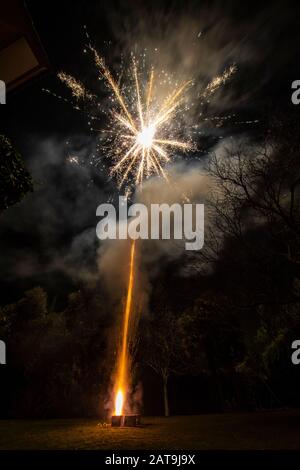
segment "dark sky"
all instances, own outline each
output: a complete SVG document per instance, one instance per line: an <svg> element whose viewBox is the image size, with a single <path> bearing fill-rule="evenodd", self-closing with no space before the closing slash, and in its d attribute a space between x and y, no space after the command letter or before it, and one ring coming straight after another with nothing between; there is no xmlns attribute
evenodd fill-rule
<svg viewBox="0 0 300 470"><path fill-rule="evenodd" d="M85 43L84 26L86 25L93 41L102 53L109 55L108 62L115 62L110 52L124 49L131 30L136 32L140 23L149 30L158 31L162 39L168 40L169 30L164 26L189 13L199 24L203 42L218 32L216 39L216 50L228 42L228 49L240 59L239 73L232 83L232 106L240 121L256 118L261 122L247 128L246 132L260 136L268 124L268 116L278 113L288 114L292 109L290 101L292 80L299 79L299 54L300 6L295 2L196 2L88 1L41 1L28 0L27 5L40 38L52 66L52 70L9 97L4 112L4 130L23 155L35 181L36 191L17 206L9 209L1 218L0 237L1 250L0 279L2 287L1 303L14 299L26 288L39 283L52 290L72 288L75 270L89 270L93 264L96 246L95 233L95 208L115 190L113 182L108 182L106 174L89 165L73 166L66 163L66 157L73 152L86 162L95 151L96 136L90 134L85 118L66 104L43 92L42 87L61 93L65 92L56 77L57 71L63 69L83 79L89 78L82 52ZM244 125L237 125L234 133L245 132ZM140 39L132 34L132 43ZM173 35L177 34L175 21Z"/></svg>
<svg viewBox="0 0 300 470"><path fill-rule="evenodd" d="M86 65L82 52L86 40L83 26L86 25L93 42L101 52L110 54L114 47L122 48L122 36L118 37L115 16L120 22L120 26L129 29L138 22L141 17L147 17L147 26L159 28L157 17L168 21L169 16L177 18L185 15L188 10L195 18L199 18L199 29L205 38L216 22L222 31L224 18L229 18L233 30L224 32L224 39L228 41L237 39L236 45L245 44L253 49L259 57L253 68L250 64L244 65L246 76L234 85L243 89L247 83L248 90L252 83L256 106L288 106L290 99L290 83L297 78L299 67L299 48L300 6L295 2L253 2L223 1L218 2L204 1L160 2L132 1L67 1L69 0L43 2L27 0L27 5L40 38L52 65L52 70L47 75L32 83L23 90L10 97L6 125L9 133L19 138L24 132L66 134L66 118L70 125L67 133L83 129L84 121L71 110L50 101L49 97L40 92L42 87L61 90L58 86L56 72L62 69L84 78ZM255 87L263 75L265 80L260 88ZM105 44L109 41L113 42L111 48L106 48ZM207 10L213 12L211 17L207 17ZM253 104L249 99L248 107ZM162 36L164 23L162 22Z"/></svg>

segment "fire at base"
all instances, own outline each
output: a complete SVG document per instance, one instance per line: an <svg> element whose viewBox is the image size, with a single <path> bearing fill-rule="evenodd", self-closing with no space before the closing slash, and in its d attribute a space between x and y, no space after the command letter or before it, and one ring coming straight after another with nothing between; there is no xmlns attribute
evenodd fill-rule
<svg viewBox="0 0 300 470"><path fill-rule="evenodd" d="M122 338L121 349L118 361L116 387L115 405L114 416L121 416L123 413L125 399L128 391L129 381L128 373L129 365L129 353L128 348L129 344L129 328L130 318L132 311L133 286L134 282L134 269L135 247L136 242L134 240L131 245L130 255L129 276L127 294L124 314L122 332Z"/></svg>

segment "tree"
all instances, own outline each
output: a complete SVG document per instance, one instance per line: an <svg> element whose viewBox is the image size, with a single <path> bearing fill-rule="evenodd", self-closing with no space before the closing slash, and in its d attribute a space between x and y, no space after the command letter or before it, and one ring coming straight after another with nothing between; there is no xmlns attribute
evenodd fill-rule
<svg viewBox="0 0 300 470"><path fill-rule="evenodd" d="M280 124L271 130L263 143L257 144L242 141L231 145L215 153L210 164L209 170L217 188L210 199L211 226L206 237L206 247L201 255L220 266L230 258L231 268L228 273L240 270L237 280L242 279L242 268L247 272L247 287L236 290L250 295L252 304L259 304L271 302L278 304L300 301L294 286L294 280L300 278L300 143L299 138L293 138L296 134L285 129L284 135ZM249 282L256 283L250 287Z"/></svg>
<svg viewBox="0 0 300 470"><path fill-rule="evenodd" d="M56 312L49 308L46 292L39 286L24 293L23 297L14 303L0 307L0 337L5 339L9 356L8 366L4 369L9 376L9 380L3 384L1 392L2 399L0 410L2 416L29 417L81 416L94 414L105 409L99 410L99 393L107 391L111 369L106 353L110 317L103 308L103 302L97 291L83 289L70 294L64 310Z"/></svg>
<svg viewBox="0 0 300 470"><path fill-rule="evenodd" d="M237 367L237 371L244 374L255 387L258 404L270 399L271 405L282 403L281 397L287 392L280 386L280 377L284 376L286 381L292 380L293 373L287 365L291 340L297 332L294 312L299 310L300 250L300 143L297 125L289 122L278 122L271 126L262 142L254 143L245 140L223 147L217 151L211 160L209 170L215 185L215 190L210 199L211 226L206 239L206 246L201 254L206 261L213 262L215 267L215 277L219 280L222 291L226 293L232 305L239 311L241 322L246 324L244 330L247 353L243 361Z"/></svg>
<svg viewBox="0 0 300 470"><path fill-rule="evenodd" d="M2 212L10 206L18 202L29 192L33 192L33 184L31 176L25 167L24 162L21 156L6 137L0 134L0 213Z"/></svg>
<svg viewBox="0 0 300 470"><path fill-rule="evenodd" d="M233 393L229 394L224 391L224 383L227 377L233 378L236 365L244 358L245 351L243 334L239 324L236 311L230 304L226 298L219 297L208 292L206 292L202 297L195 300L193 307L185 310L179 317L179 322L181 341L181 361L184 371L194 376L204 375L210 381L214 388L216 393L216 404L219 410L224 410L227 406L231 406L234 399Z"/></svg>
<svg viewBox="0 0 300 470"><path fill-rule="evenodd" d="M143 333L141 343L143 347L142 355L143 361L159 375L162 379L164 406L164 413L167 418L170 414L168 392L168 383L170 375L179 371L180 367L180 351L179 326L177 318L168 310L162 310L150 320L142 323Z"/></svg>

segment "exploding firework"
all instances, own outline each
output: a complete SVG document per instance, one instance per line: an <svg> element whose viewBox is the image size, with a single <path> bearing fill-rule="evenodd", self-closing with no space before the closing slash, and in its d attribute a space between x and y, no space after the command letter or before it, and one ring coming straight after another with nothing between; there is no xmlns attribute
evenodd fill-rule
<svg viewBox="0 0 300 470"><path fill-rule="evenodd" d="M90 47L97 67L101 77L104 78L111 94L112 108L108 114L109 122L107 128L100 135L106 137L104 144L108 150L108 154L113 163L110 168L110 174L116 176L119 186L129 186L128 182L132 182L131 186L136 186L142 183L144 179L154 174L167 178L164 166L171 161L172 152L177 149L184 153L193 147L191 139L181 140L177 138L180 120L176 120L185 103L184 96L187 89L192 85L192 81L185 81L160 102L155 93L159 87L159 80L156 84L154 68L151 69L145 81L141 80L138 62L133 56L130 74L132 85L129 91L127 86L121 87L113 76L102 58L94 48ZM61 71L58 76L71 90L73 97L78 100L83 99L93 102L94 96L87 91L84 85L73 77Z"/></svg>
<svg viewBox="0 0 300 470"><path fill-rule="evenodd" d="M143 180L153 175L158 175L168 181L166 167L172 160L176 152L185 153L195 148L193 140L183 124L185 114L190 110L186 99L187 92L193 85L192 79L184 81L180 84L173 83L170 76L165 73L163 82L160 74L151 67L148 71L141 70L137 59L132 54L128 83L121 85L121 76L116 79L94 47L88 44L101 79L103 79L109 91L110 107L104 111L108 119L105 129L98 129L100 137L101 152L106 151L110 161L110 175L115 177L120 188L125 186L128 194L132 187L136 187L142 184ZM129 383L129 336L130 320L132 313L136 243L134 240L131 245L126 303L123 315L122 338L116 371L116 381L114 389L115 397L114 415L119 416L123 414ZM95 122L100 119L95 111L101 109L101 98L87 90L84 84L70 75L62 72L58 74L61 81L67 85L76 101L72 103L75 109L86 111L87 107L91 109L88 113L92 131L97 131ZM228 81L237 68L233 65L206 85L199 97L203 101L208 101L209 97ZM171 91L165 93L165 85L167 81Z"/></svg>
<svg viewBox="0 0 300 470"><path fill-rule="evenodd" d="M121 151L117 162L112 168L111 173L121 174L120 185L122 185L131 171L134 176L134 181L136 185L140 184L147 177L154 173L162 176L167 179L163 166L170 161L170 154L169 149L180 149L185 152L191 148L191 143L170 138L170 129L173 118L175 120L176 113L182 103L182 96L185 90L192 82L187 81L164 101L159 109L153 104L154 72L155 71L151 70L147 87L146 97L142 101L141 90L141 85L139 81L137 67L134 61L133 70L135 81L136 107L138 118L134 118L117 91L116 95L124 112L123 115L118 112L113 111L112 114L115 121L122 129L120 136Z"/></svg>
<svg viewBox="0 0 300 470"><path fill-rule="evenodd" d="M125 187L127 195L135 187L142 184L143 180L153 175L158 175L168 180L166 165L172 161L177 153L186 153L196 148L192 133L187 130L184 123L185 117L191 106L188 99L188 91L193 85L193 80L186 80L179 84L173 81L171 75L160 71L155 71L153 67L146 68L143 57L142 66L135 56L131 56L129 71L122 85L121 78L126 72L122 72L116 79L100 55L92 45L86 47L92 54L100 79L104 81L109 93L109 104L104 110L101 104L103 95L90 93L84 84L72 76L64 72L59 72L58 77L70 89L75 103L72 103L74 108L88 113L90 126L93 131L99 131L101 153L105 153L109 160L109 174L117 180L119 188ZM208 102L210 96L229 80L236 70L236 66L232 65L220 75L215 77L204 87L198 101ZM97 121L102 119L99 115L99 110L107 116L107 122L103 129L97 129Z"/></svg>

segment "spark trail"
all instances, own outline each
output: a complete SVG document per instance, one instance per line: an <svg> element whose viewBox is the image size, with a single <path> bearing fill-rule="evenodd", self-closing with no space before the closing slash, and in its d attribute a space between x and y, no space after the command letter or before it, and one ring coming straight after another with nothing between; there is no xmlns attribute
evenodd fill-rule
<svg viewBox="0 0 300 470"><path fill-rule="evenodd" d="M129 326L132 307L134 280L134 269L135 247L135 240L133 240L131 245L129 271L129 276L126 300L123 322L122 335L122 343L118 366L116 386L115 411L115 415L121 415L123 411L123 406L125 401L128 384L128 376L129 354L128 348L129 344Z"/></svg>

